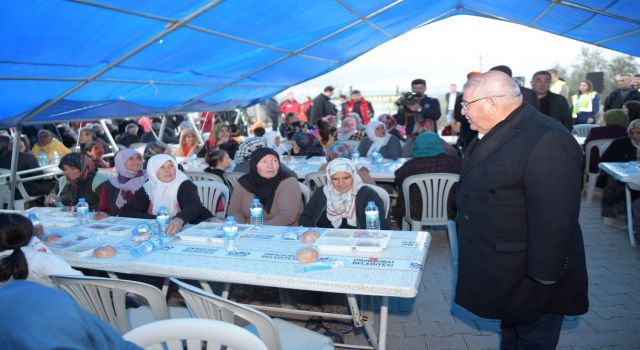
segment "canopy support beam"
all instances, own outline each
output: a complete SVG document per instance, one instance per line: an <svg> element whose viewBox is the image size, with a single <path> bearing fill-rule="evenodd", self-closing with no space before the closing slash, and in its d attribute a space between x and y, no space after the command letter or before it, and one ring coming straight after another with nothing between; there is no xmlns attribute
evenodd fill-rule
<svg viewBox="0 0 640 350"><path fill-rule="evenodd" d="M16 132L12 140L12 149L11 168L9 198L8 209L15 209L15 193L17 185L17 171L19 152L19 143L20 137L22 130L22 124L18 123L16 127Z"/></svg>

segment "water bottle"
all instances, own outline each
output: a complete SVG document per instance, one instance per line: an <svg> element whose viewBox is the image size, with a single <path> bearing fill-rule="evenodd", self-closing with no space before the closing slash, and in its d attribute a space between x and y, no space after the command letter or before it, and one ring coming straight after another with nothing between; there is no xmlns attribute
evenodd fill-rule
<svg viewBox="0 0 640 350"><path fill-rule="evenodd" d="M229 252L233 252L237 250L236 244L237 238L238 225L236 221L234 216L228 216L223 227L224 235L224 243L225 249Z"/></svg>
<svg viewBox="0 0 640 350"><path fill-rule="evenodd" d="M76 214L78 218L80 225L84 225L89 223L90 221L90 217L89 206L85 200L85 198L79 198L78 204L76 206Z"/></svg>
<svg viewBox="0 0 640 350"><path fill-rule="evenodd" d="M28 212L28 217L32 223L33 228L33 232L37 235L36 236L40 237L43 235L44 231L40 220L35 212Z"/></svg>
<svg viewBox="0 0 640 350"><path fill-rule="evenodd" d="M38 154L38 161L40 166L43 167L47 165L48 165L48 157L47 155L44 151L40 151Z"/></svg>
<svg viewBox="0 0 640 350"><path fill-rule="evenodd" d="M145 222L134 227L131 231L133 237L137 236L141 236L150 234L152 229L151 230L151 226L149 223Z"/></svg>
<svg viewBox="0 0 640 350"><path fill-rule="evenodd" d="M371 154L371 163L374 164L378 164L379 158L379 152L376 150L374 150Z"/></svg>
<svg viewBox="0 0 640 350"><path fill-rule="evenodd" d="M366 230L379 230L380 226L379 211L374 201L369 201L365 209L366 223Z"/></svg>
<svg viewBox="0 0 640 350"><path fill-rule="evenodd" d="M53 156L54 165L55 164L59 164L60 158L60 157L57 151L54 151Z"/></svg>
<svg viewBox="0 0 640 350"><path fill-rule="evenodd" d="M197 165L197 155L194 151L189 157L191 166L194 167Z"/></svg>
<svg viewBox="0 0 640 350"><path fill-rule="evenodd" d="M356 148L352 153L352 161L357 164L358 162L359 164L360 156L359 152Z"/></svg>
<svg viewBox="0 0 640 350"><path fill-rule="evenodd" d="M374 156L375 159L374 160L376 164L382 164L383 162L383 157L381 153L380 152L376 152Z"/></svg>
<svg viewBox="0 0 640 350"><path fill-rule="evenodd" d="M261 228L263 225L263 207L257 197L254 197L254 198L250 206L250 224L257 228Z"/></svg>
<svg viewBox="0 0 640 350"><path fill-rule="evenodd" d="M135 245L130 248L130 254L135 257L139 257L146 254L152 252L150 251L156 250L162 247L165 243L165 239L157 236L153 236L148 240L141 243Z"/></svg>
<svg viewBox="0 0 640 350"><path fill-rule="evenodd" d="M156 219L158 226L158 234L162 235L166 234L166 230L170 220L170 217L168 212L165 206L161 206L158 211L157 214Z"/></svg>

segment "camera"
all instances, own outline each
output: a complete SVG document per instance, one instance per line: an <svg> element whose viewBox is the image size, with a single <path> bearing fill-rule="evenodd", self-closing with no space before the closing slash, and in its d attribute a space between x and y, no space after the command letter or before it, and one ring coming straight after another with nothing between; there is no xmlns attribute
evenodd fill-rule
<svg viewBox="0 0 640 350"><path fill-rule="evenodd" d="M408 91L406 92L402 92L400 98L401 105L408 106L412 105L418 102L416 100L416 95L414 92Z"/></svg>

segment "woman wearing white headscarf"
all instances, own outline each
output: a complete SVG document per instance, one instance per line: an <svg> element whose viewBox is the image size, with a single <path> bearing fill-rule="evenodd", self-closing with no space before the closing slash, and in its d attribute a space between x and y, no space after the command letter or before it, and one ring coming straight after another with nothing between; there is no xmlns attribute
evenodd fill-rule
<svg viewBox="0 0 640 350"><path fill-rule="evenodd" d="M402 146L400 140L396 137L388 133L384 124L376 120L372 120L366 127L366 133L367 137L362 139L358 148L359 153L368 157L375 151L381 153L384 158L391 159L396 159L400 157L402 150Z"/></svg>
<svg viewBox="0 0 640 350"><path fill-rule="evenodd" d="M281 156L286 154L289 150L281 141L282 138L279 132L275 131L267 131L263 137L266 141L268 147L274 150Z"/></svg>
<svg viewBox="0 0 640 350"><path fill-rule="evenodd" d="M328 183L314 192L299 220L299 224L306 227L345 228L360 228L366 228L365 209L369 201L374 201L380 213L384 213L382 200L374 190L364 185L356 167L351 160L343 158L336 158L329 163L326 170ZM381 214L380 219L382 229L388 228L386 218Z"/></svg>
<svg viewBox="0 0 640 350"><path fill-rule="evenodd" d="M167 228L167 234L171 235L180 232L184 223L196 224L213 217L210 211L202 205L198 195L196 186L189 180L185 174L178 170L177 163L173 157L163 154L159 154L150 158L146 168L149 179L140 189L135 192L134 197L121 208L120 215L125 217L146 218L155 218L160 207L165 207L172 218Z"/></svg>

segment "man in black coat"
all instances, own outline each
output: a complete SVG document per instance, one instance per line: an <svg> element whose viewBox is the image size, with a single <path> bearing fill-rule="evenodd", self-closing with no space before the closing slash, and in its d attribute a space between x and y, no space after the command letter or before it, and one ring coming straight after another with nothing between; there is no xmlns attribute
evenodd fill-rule
<svg viewBox="0 0 640 350"><path fill-rule="evenodd" d="M605 100L603 108L605 112L611 109L621 109L623 104L628 101L635 100L640 102L640 92L632 83L634 78L629 74L622 74L616 77L618 85L618 89L614 90Z"/></svg>
<svg viewBox="0 0 640 350"><path fill-rule="evenodd" d="M330 100L330 99L334 92L334 88L332 86L328 86L324 88L323 92L316 97L313 101L309 118L309 126L316 126L317 121L329 115L337 115L337 110L334 104Z"/></svg>
<svg viewBox="0 0 640 350"><path fill-rule="evenodd" d="M540 112L557 120L570 131L573 129L573 120L571 111L568 102L564 96L551 92L550 89L552 79L551 74L547 71L538 71L532 76L531 85L539 100L540 106Z"/></svg>
<svg viewBox="0 0 640 350"><path fill-rule="evenodd" d="M558 123L523 102L517 84L503 72L491 71L466 81L463 97L463 111L472 126L479 134L468 147L463 159L460 181L457 188L459 260L455 302L479 316L501 320L501 349L554 349L557 345L564 315L579 315L588 311L587 278L582 234L578 221L580 206L582 151L572 136Z"/></svg>

